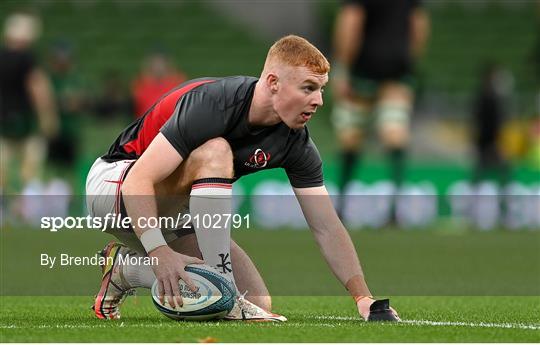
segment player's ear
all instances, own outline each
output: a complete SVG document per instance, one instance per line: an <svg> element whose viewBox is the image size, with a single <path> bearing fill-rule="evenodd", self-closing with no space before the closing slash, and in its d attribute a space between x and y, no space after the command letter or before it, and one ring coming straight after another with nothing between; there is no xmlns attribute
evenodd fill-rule
<svg viewBox="0 0 540 345"><path fill-rule="evenodd" d="M277 93L278 89L278 81L279 79L277 75L273 73L268 73L266 76L266 84L269 90L273 93Z"/></svg>

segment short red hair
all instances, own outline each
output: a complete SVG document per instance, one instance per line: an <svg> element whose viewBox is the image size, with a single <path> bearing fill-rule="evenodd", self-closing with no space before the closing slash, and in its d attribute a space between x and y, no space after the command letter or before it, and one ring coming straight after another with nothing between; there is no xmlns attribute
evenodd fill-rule
<svg viewBox="0 0 540 345"><path fill-rule="evenodd" d="M330 64L324 55L312 44L304 38L294 35L289 35L280 39L273 44L269 50L266 58L265 67L272 63L281 63L296 67L306 67L313 72L320 74L325 74L329 72L330 68Z"/></svg>

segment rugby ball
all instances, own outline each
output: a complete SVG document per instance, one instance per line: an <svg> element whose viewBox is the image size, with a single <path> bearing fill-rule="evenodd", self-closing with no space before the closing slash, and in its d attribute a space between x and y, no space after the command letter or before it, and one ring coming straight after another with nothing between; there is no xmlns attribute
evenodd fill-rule
<svg viewBox="0 0 540 345"><path fill-rule="evenodd" d="M220 318L224 317L230 312L234 305L236 296L236 289L232 282L213 268L207 265L195 264L186 266L185 270L199 290L192 292L183 280L179 280L179 287L183 302L183 306L174 308L165 300L162 304L158 297L158 285L156 280L151 289L153 303L158 310L166 316L175 320L186 320L201 321Z"/></svg>

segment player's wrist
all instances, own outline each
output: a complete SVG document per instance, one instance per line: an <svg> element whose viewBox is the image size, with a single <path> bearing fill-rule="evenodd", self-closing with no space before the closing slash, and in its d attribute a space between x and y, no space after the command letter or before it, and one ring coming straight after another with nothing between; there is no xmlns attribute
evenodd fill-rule
<svg viewBox="0 0 540 345"><path fill-rule="evenodd" d="M352 296L352 297L356 304L360 303L358 302L363 302L371 300L373 300L373 296L369 295L370 296Z"/></svg>
<svg viewBox="0 0 540 345"><path fill-rule="evenodd" d="M144 248L147 253L149 254L159 248L164 247L168 247L160 228L155 228L153 229L149 229L143 232L140 237L140 241Z"/></svg>
<svg viewBox="0 0 540 345"><path fill-rule="evenodd" d="M372 295L368 287L363 275L360 273L353 276L346 282L345 286L354 300L358 301L357 297L362 298L368 297L372 298Z"/></svg>

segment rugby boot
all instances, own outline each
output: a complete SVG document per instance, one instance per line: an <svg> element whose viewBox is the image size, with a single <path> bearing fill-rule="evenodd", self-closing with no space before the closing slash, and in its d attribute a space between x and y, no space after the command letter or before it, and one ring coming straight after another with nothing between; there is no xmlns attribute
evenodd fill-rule
<svg viewBox="0 0 540 345"><path fill-rule="evenodd" d="M244 298L245 293L237 297L233 308L229 314L223 319L228 320L254 321L263 322L283 322L287 321L287 318L281 315L275 314L267 311L261 308Z"/></svg>
<svg viewBox="0 0 540 345"><path fill-rule="evenodd" d="M100 289L95 299L94 305L92 307L97 317L101 319L120 319L120 307L126 297L134 294L135 290L131 288L124 278L122 271L122 266L118 256L122 255L124 257L135 253L130 253L130 249L122 244L110 241L103 250L98 253L106 260L103 260L105 264L101 266L103 274Z"/></svg>

